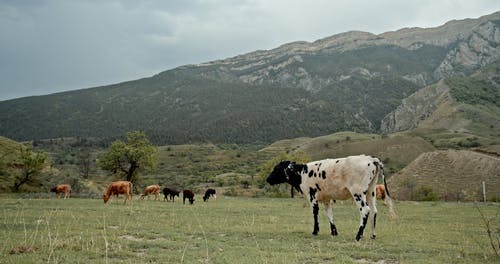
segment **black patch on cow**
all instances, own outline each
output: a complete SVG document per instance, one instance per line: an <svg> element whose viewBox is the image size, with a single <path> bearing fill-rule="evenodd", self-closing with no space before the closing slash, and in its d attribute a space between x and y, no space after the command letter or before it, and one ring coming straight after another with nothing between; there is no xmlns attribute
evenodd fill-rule
<svg viewBox="0 0 500 264"><path fill-rule="evenodd" d="M312 177L314 172L313 171L312 169L311 172L310 170L308 176L311 177Z"/></svg>
<svg viewBox="0 0 500 264"><path fill-rule="evenodd" d="M372 174L375 175L375 171L373 170L372 169Z"/></svg>
<svg viewBox="0 0 500 264"><path fill-rule="evenodd" d="M368 163L368 167L369 166L372 164Z"/></svg>
<svg viewBox="0 0 500 264"><path fill-rule="evenodd" d="M356 236L356 241L359 241L363 234L363 232L367 222L369 216L369 212L363 217L362 221L362 225L359 228L358 232Z"/></svg>
<svg viewBox="0 0 500 264"><path fill-rule="evenodd" d="M316 196L315 198L317 190L313 188L310 188L309 193L310 197L310 201L311 203L315 200Z"/></svg>
<svg viewBox="0 0 500 264"><path fill-rule="evenodd" d="M375 197L375 192L373 190L372 195L372 197Z"/></svg>
<svg viewBox="0 0 500 264"><path fill-rule="evenodd" d="M338 163L340 161L338 160L335 162Z"/></svg>
<svg viewBox="0 0 500 264"><path fill-rule="evenodd" d="M321 190L320 186L316 183L315 185L318 191L322 191Z"/></svg>
<svg viewBox="0 0 500 264"><path fill-rule="evenodd" d="M323 171L322 171L321 175L322 173L322 178L325 179L326 179L326 173L327 172Z"/></svg>
<svg viewBox="0 0 500 264"><path fill-rule="evenodd" d="M364 201L361 201L361 207L364 207L365 205Z"/></svg>
<svg viewBox="0 0 500 264"><path fill-rule="evenodd" d="M366 195L367 193L367 191L364 191L363 194Z"/></svg>
<svg viewBox="0 0 500 264"><path fill-rule="evenodd" d="M314 224L313 235L317 235L319 231L318 215L319 211L319 207L317 203L314 203L313 206L313 210Z"/></svg>
<svg viewBox="0 0 500 264"><path fill-rule="evenodd" d="M354 195L355 201L360 201L361 199L361 195L359 194L354 194L353 197Z"/></svg>
<svg viewBox="0 0 500 264"><path fill-rule="evenodd" d="M300 185L302 182L302 176L300 175L304 170L307 171L307 166L302 164L294 164L285 170L285 171L288 177L288 181L287 182L295 188L298 192L302 193L302 190L300 189Z"/></svg>
<svg viewBox="0 0 500 264"><path fill-rule="evenodd" d="M315 171L313 176L316 177L317 177L317 175Z"/></svg>

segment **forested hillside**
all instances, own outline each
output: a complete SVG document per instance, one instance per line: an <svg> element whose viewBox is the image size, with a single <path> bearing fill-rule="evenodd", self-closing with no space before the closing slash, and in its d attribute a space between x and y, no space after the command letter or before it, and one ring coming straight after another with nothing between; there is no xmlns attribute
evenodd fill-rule
<svg viewBox="0 0 500 264"><path fill-rule="evenodd" d="M313 137L346 130L360 132L380 132L380 121L400 104L401 100L420 89L445 77L466 75L499 59L498 40L500 12L482 18L450 22L440 27L428 29L407 29L378 35L362 32L347 32L311 43L301 42L287 44L269 51L258 51L222 60L195 65L189 65L166 71L148 78L112 85L42 96L28 97L0 102L0 134L19 141L68 137L89 137L100 138L107 142L133 130L145 131L153 143L159 145L202 142L225 143L237 143L272 142L280 139L304 136Z"/></svg>

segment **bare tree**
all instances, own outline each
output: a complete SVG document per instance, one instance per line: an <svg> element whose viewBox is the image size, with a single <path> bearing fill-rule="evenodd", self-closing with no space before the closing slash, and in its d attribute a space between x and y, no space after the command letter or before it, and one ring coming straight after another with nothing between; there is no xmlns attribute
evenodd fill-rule
<svg viewBox="0 0 500 264"><path fill-rule="evenodd" d="M91 164L92 158L91 160L91 155L89 151L82 151L78 156L78 165L79 171L81 175L84 179L88 179L89 177L90 170Z"/></svg>

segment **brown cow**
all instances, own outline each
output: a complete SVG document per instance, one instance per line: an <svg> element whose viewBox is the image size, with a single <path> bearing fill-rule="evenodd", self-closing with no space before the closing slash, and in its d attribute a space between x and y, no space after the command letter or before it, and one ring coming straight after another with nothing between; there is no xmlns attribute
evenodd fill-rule
<svg viewBox="0 0 500 264"><path fill-rule="evenodd" d="M144 189L144 193L139 197L142 199L144 199L144 197L149 195L150 194L154 194L155 196L155 200L157 200L159 196L160 192L160 186L158 185L149 185Z"/></svg>
<svg viewBox="0 0 500 264"><path fill-rule="evenodd" d="M132 183L129 181L115 181L117 182L112 182L108 187L107 191L106 192L103 196L104 203L108 203L107 202L112 195L126 194L125 195L125 200L124 204L126 204L127 200L132 200Z"/></svg>
<svg viewBox="0 0 500 264"><path fill-rule="evenodd" d="M52 192L55 192L58 199L63 193L64 195L64 199L70 197L71 191L71 185L67 184L59 184L49 190Z"/></svg>
<svg viewBox="0 0 500 264"><path fill-rule="evenodd" d="M385 186L383 184L379 184L377 185L376 186L376 194L377 198L381 198L383 200L384 206L386 203L386 195Z"/></svg>

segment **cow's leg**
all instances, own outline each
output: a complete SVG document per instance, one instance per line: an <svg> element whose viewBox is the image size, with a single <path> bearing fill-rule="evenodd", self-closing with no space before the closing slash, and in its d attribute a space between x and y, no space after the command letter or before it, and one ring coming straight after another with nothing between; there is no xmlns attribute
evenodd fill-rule
<svg viewBox="0 0 500 264"><path fill-rule="evenodd" d="M319 231L319 227L318 218L319 209L318 202L316 196L317 190L313 188L310 188L309 193L309 199L313 214L314 224L313 235L317 235Z"/></svg>
<svg viewBox="0 0 500 264"><path fill-rule="evenodd" d="M126 193L125 196L125 200L124 204L126 204L127 200L133 201L132 200L132 195L128 193Z"/></svg>
<svg viewBox="0 0 500 264"><path fill-rule="evenodd" d="M367 194L368 195L367 200L368 198L368 203L370 210L370 214L372 229L371 238L374 239L376 238L376 230L375 232L376 224L377 211L376 204L376 192L374 188L372 192L371 190L371 193Z"/></svg>
<svg viewBox="0 0 500 264"><path fill-rule="evenodd" d="M334 223L332 207L332 202L330 201L323 203L325 204L325 208L327 215L329 219L331 231L331 235L333 236L337 236L338 234L338 232Z"/></svg>
<svg viewBox="0 0 500 264"><path fill-rule="evenodd" d="M358 232L356 236L356 241L359 241L362 236L368 220L370 213L370 209L368 205L367 204L366 197L366 193L360 192L355 192L353 195L357 206L360 212L360 224Z"/></svg>
<svg viewBox="0 0 500 264"><path fill-rule="evenodd" d="M317 235L319 231L319 227L318 216L319 208L318 203L317 201L313 201L315 202L311 204L313 214L314 224L314 228L312 233L313 235Z"/></svg>

